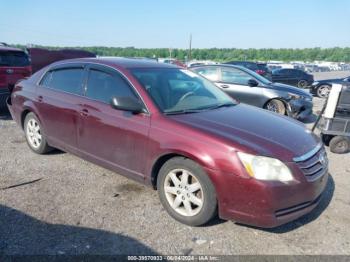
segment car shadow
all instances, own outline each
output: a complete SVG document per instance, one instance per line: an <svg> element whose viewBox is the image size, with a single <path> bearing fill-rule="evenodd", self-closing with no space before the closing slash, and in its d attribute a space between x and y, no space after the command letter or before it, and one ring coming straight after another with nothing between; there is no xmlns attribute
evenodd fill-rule
<svg viewBox="0 0 350 262"><path fill-rule="evenodd" d="M317 115L313 113L314 114L309 115L309 116L302 120L300 120L302 123L307 124L311 124L315 122L317 118Z"/></svg>
<svg viewBox="0 0 350 262"><path fill-rule="evenodd" d="M329 175L329 178L324 192L320 202L315 209L308 214L305 215L293 221L275 228L267 228L269 229L262 228L246 225L241 225L243 226L260 230L272 233L283 234L283 233L287 233L305 225L317 219L329 205L333 197L335 189L335 184L333 179L331 175Z"/></svg>
<svg viewBox="0 0 350 262"><path fill-rule="evenodd" d="M50 224L39 220L15 209L0 204L0 257L6 255L82 255L87 258L90 255L157 255L157 253L137 240L124 235L96 229L57 224Z"/></svg>
<svg viewBox="0 0 350 262"><path fill-rule="evenodd" d="M7 108L0 108L0 120L12 120L12 118L10 114L10 113Z"/></svg>

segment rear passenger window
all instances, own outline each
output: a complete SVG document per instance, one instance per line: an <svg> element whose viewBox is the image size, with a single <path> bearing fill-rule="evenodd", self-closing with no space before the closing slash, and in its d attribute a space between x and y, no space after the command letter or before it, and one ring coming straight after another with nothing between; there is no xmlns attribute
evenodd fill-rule
<svg viewBox="0 0 350 262"><path fill-rule="evenodd" d="M89 98L106 103L110 103L113 97L132 97L136 98L136 96L130 87L122 77L112 74L98 70L90 69L88 78L86 96Z"/></svg>
<svg viewBox="0 0 350 262"><path fill-rule="evenodd" d="M83 79L84 71L82 68L68 68L66 69L58 69L47 73L44 77L41 82L41 85L46 86L53 89L70 93L75 94L81 94L82 88Z"/></svg>

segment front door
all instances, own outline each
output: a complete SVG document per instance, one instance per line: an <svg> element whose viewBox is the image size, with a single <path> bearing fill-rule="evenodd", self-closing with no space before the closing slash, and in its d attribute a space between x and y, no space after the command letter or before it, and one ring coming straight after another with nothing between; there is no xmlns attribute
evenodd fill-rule
<svg viewBox="0 0 350 262"><path fill-rule="evenodd" d="M215 83L220 87L228 94L232 97L243 103L244 103L260 107L263 105L264 101L262 94L262 88L258 86L250 87L247 82L251 79L255 79L251 75L237 68L221 67L221 77L219 82Z"/></svg>
<svg viewBox="0 0 350 262"><path fill-rule="evenodd" d="M147 154L147 148L150 125L150 115L145 113L139 114L118 110L111 107L110 103L113 97L126 97L130 96L139 99L139 98L133 87L128 84L124 77L114 70L103 66L94 65L89 67L85 90L85 97L80 105L80 119L78 127L78 143L79 149L83 155L89 159L113 170L129 176L138 180L143 180L145 171L144 168L145 155Z"/></svg>

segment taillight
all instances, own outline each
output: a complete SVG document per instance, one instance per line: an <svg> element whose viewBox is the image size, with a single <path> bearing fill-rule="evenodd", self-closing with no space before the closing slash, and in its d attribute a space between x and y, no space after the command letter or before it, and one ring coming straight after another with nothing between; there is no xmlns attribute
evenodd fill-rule
<svg viewBox="0 0 350 262"><path fill-rule="evenodd" d="M256 74L257 73L261 75L265 74L265 71L263 70L260 69L256 70Z"/></svg>

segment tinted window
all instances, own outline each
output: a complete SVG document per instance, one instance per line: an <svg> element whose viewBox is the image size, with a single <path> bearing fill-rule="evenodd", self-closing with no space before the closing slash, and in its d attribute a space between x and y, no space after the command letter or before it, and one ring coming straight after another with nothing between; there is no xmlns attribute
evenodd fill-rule
<svg viewBox="0 0 350 262"><path fill-rule="evenodd" d="M18 51L6 51L4 52L0 52L0 66L4 66L19 67L28 66L30 65L30 61L28 56L26 53Z"/></svg>
<svg viewBox="0 0 350 262"><path fill-rule="evenodd" d="M49 87L53 89L62 91L74 94L81 94L82 86L84 71L82 68L68 68L66 69L62 69L54 70L50 72L47 73L42 80L41 85Z"/></svg>
<svg viewBox="0 0 350 262"><path fill-rule="evenodd" d="M122 77L115 75L110 74L99 70L91 69L89 72L89 76L88 78L86 96L92 99L107 103L109 103L113 97L136 97L136 96L130 87Z"/></svg>
<svg viewBox="0 0 350 262"><path fill-rule="evenodd" d="M245 63L244 66L245 67L251 70L255 71L259 69L257 65L253 63Z"/></svg>
<svg viewBox="0 0 350 262"><path fill-rule="evenodd" d="M202 75L208 79L212 81L217 81L219 80L218 71L216 67L205 67L201 68L195 68L192 70L201 75Z"/></svg>
<svg viewBox="0 0 350 262"><path fill-rule="evenodd" d="M288 75L288 70L286 69L275 69L277 70L273 70L273 74L283 75L284 76Z"/></svg>
<svg viewBox="0 0 350 262"><path fill-rule="evenodd" d="M248 81L248 80L252 78L252 76L245 72L238 69L232 68L223 68L221 69L222 75L222 82L229 83L237 84L242 85L247 85Z"/></svg>

